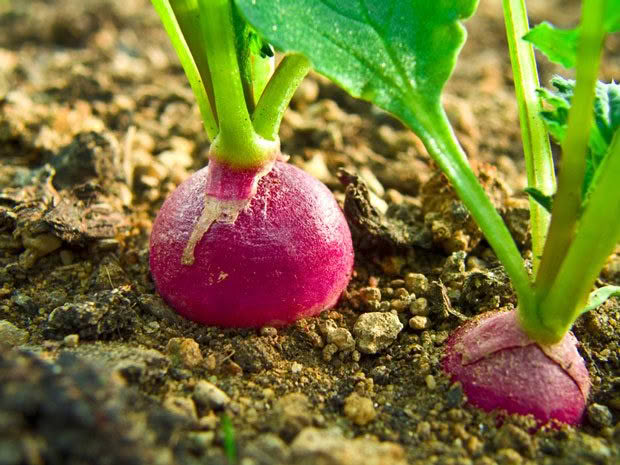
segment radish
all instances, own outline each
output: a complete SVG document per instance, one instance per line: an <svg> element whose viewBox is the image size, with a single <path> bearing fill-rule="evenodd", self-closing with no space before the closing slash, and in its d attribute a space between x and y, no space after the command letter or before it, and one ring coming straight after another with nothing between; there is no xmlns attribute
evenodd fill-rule
<svg viewBox="0 0 620 465"><path fill-rule="evenodd" d="M266 325L283 325L318 313L334 305L350 279L353 265L352 239L345 218L330 191L316 179L283 161L278 136L279 125L292 95L310 68L310 62L300 54L288 54L273 72L273 52L270 45L261 40L228 0L175 0L152 0L184 68L198 102L206 132L212 142L209 151L209 164L181 184L165 202L154 223L150 243L151 273L159 293L180 314L199 323L229 327L254 327Z"/></svg>
<svg viewBox="0 0 620 465"><path fill-rule="evenodd" d="M159 212L152 231L150 265L159 292L170 305L187 318L208 325L251 327L267 325L281 325L316 314L334 305L349 281L353 264L353 253L351 237L346 221L330 191L319 181L292 165L279 162L258 183L257 191L235 220L214 222L205 234L198 240L192 253L187 251L187 246L206 202L217 200L215 196L209 200L205 187L216 164L212 162L180 185L166 201ZM226 199L233 183L228 183L220 188L219 197ZM190 263L183 262L184 253L192 258Z"/></svg>
<svg viewBox="0 0 620 465"><path fill-rule="evenodd" d="M590 382L584 360L577 352L577 339L569 332L557 343L550 345L537 343L528 337L519 325L516 311L504 312L487 312L470 321L453 333L446 343L442 365L443 370L450 375L452 380L461 382L463 389L470 403L486 411L501 409L510 414L533 415L539 425L545 424L553 420L574 425L579 424L584 412L590 387Z"/></svg>

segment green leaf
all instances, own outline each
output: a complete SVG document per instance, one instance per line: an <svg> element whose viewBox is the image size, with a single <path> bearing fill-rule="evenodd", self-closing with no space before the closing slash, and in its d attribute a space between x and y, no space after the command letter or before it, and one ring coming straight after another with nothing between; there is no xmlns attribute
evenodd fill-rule
<svg viewBox="0 0 620 465"><path fill-rule="evenodd" d="M421 119L426 119L429 112L438 113L440 93L454 66L456 57L464 41L465 31L459 21L468 17L475 11L477 0L437 0L433 2L352 0L348 1L326 0L236 0L236 4L251 24L265 36L268 41L280 50L299 52L307 56L318 71L335 81L354 96L369 100L407 121L415 121L415 132L424 131ZM416 106L420 116L411 109Z"/></svg>
<svg viewBox="0 0 620 465"><path fill-rule="evenodd" d="M547 195L537 189L532 187L528 187L523 190L529 195L540 205L548 212L551 213L552 209L553 200L553 196Z"/></svg>
<svg viewBox="0 0 620 465"><path fill-rule="evenodd" d="M607 0L606 6L605 21L604 25L606 30L610 33L614 33L620 31L620 0Z"/></svg>
<svg viewBox="0 0 620 465"><path fill-rule="evenodd" d="M616 131L620 125L620 85L613 83L606 83L598 82L595 89L594 122L590 135L586 157L586 170L583 185L583 198L586 199L588 194L591 190L598 169L607 155L609 147ZM566 133L568 114L576 82L557 76L550 81L556 90L540 89L538 93L548 110L542 112L543 118L552 137L561 144Z"/></svg>
<svg viewBox="0 0 620 465"><path fill-rule="evenodd" d="M523 39L530 42L537 48L546 55L549 60L570 69L575 67L580 31L578 27L570 29L562 29L554 26L548 22L544 21L535 27L531 29L529 33L524 36ZM606 5L604 28L607 33L614 33L620 31L620 0L607 0Z"/></svg>
<svg viewBox="0 0 620 465"><path fill-rule="evenodd" d="M553 62L560 64L566 68L574 68L576 63L577 47L579 33L577 29L560 29L545 21L530 30L531 31L522 38L533 44Z"/></svg>
<svg viewBox="0 0 620 465"><path fill-rule="evenodd" d="M590 293L586 307L582 311L582 313L592 310L596 308L602 304L607 300L612 297L620 296L620 286L615 286L609 285L597 289Z"/></svg>

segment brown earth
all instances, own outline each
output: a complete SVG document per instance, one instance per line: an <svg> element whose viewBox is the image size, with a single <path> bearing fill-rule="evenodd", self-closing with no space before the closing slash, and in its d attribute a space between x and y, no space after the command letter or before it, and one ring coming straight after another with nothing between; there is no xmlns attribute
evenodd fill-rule
<svg viewBox="0 0 620 465"><path fill-rule="evenodd" d="M532 419L509 416L500 427L495 416L467 406L462 390L440 373L441 344L462 321L490 308L512 308L516 301L502 269L463 207L431 163L420 141L397 121L369 104L354 100L319 76L308 77L295 97L281 129L283 150L296 163L326 183L345 207L355 238L356 261L354 277L336 308L284 329L224 330L196 325L177 316L157 295L148 271L148 239L153 219L166 196L187 176L205 164L208 145L191 92L158 20L147 0L0 1L0 342L6 346L0 353L0 464L225 464L232 450L243 465L292 464L616 464L620 462L620 305L614 299L582 317L574 327L594 385L583 427L544 428L529 435ZM530 254L520 133L499 4L485 0L467 26L471 35L445 95L445 104L460 139L527 258ZM548 18L561 25L571 25L579 15L576 2L529 1L533 23ZM370 353L363 341L373 322L360 330L353 329L361 314L390 311L394 317L374 321L399 334ZM618 36L608 40L603 78L619 76L620 54ZM603 271L600 283L620 283L620 257L616 253ZM543 80L560 71L541 58ZM233 432L237 446L228 446Z"/></svg>

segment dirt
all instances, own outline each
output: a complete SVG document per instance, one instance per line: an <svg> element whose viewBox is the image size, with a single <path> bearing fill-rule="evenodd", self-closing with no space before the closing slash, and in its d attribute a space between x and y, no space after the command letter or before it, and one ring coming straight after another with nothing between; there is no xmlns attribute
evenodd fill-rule
<svg viewBox="0 0 620 465"><path fill-rule="evenodd" d="M467 319L488 309L512 309L517 302L505 274L467 212L429 159L420 141L393 118L368 104L352 99L318 75L309 77L297 93L281 129L282 148L294 163L326 182L343 206L354 236L356 259L353 280L335 308L286 328L235 330L200 326L182 319L158 297L148 269L148 241L152 222L164 199L181 181L205 164L208 143L189 87L158 20L147 0L23 1L0 1L0 343L0 464L227 464L234 452L242 465L293 464L616 464L620 462L620 304L614 299L582 317L573 328L594 383L583 427L533 429L528 417L499 418L468 406L462 390L443 375L439 365L442 345L450 332ZM458 135L486 189L508 223L525 257L530 257L524 169L515 101L499 5L485 0L468 26L470 37L443 99ZM533 22L551 18L561 25L573 24L578 15L577 2L529 1ZM607 41L603 78L611 79L620 75L620 44L616 36ZM601 273L600 283L620 283L619 250ZM539 57L544 82L560 70Z"/></svg>

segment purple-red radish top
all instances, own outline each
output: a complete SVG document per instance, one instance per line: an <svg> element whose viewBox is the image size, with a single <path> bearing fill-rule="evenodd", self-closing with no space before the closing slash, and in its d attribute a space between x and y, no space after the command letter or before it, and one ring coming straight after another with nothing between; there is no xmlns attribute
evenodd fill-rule
<svg viewBox="0 0 620 465"><path fill-rule="evenodd" d="M500 409L512 414L533 415L539 425L554 421L575 425L581 422L590 387L589 377L584 361L577 351L577 339L569 332L561 341L552 345L542 345L531 340L523 331L518 323L517 311L506 312L487 312L473 319L455 331L446 343L442 366L453 381L460 381L470 403L486 411Z"/></svg>

